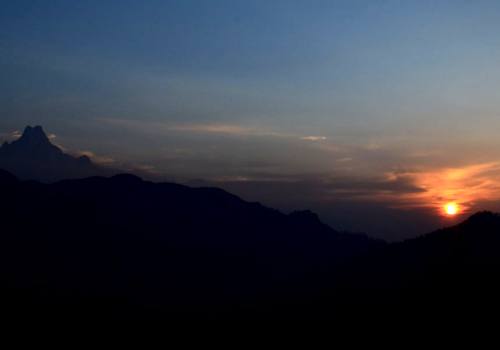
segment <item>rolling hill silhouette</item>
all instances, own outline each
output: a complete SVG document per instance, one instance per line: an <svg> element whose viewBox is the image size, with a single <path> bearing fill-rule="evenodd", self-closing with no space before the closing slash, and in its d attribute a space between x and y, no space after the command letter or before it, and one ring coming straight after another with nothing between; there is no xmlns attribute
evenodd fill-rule
<svg viewBox="0 0 500 350"><path fill-rule="evenodd" d="M235 196L217 188L192 188L175 184L146 182L133 175L120 175L109 178L97 177L46 184L30 181L20 181L3 170L0 175L2 226L0 248L0 272L6 308L27 308L50 305L50 310L69 310L73 313L91 312L103 314L142 313L152 309L154 315L220 317L226 314L233 315L247 309L251 311L301 299L301 295L317 291L312 276L327 274L341 263L374 249L384 246L383 242L370 239L364 236L340 233L323 224L314 213L306 211L286 215L256 203L246 202Z"/></svg>
<svg viewBox="0 0 500 350"><path fill-rule="evenodd" d="M0 169L4 169L11 172L21 179L25 179L45 181L53 181L72 178L81 178L98 175L109 176L117 172L116 171L98 166L92 163L89 157L83 156L76 158L64 153L61 149L52 144L41 126L27 126L19 139L10 143L5 142L0 148Z"/></svg>
<svg viewBox="0 0 500 350"><path fill-rule="evenodd" d="M146 182L133 175L120 175L109 178L97 177L46 184L19 180L8 172L0 171L2 230L0 245L0 286L4 315L47 315L88 321L103 318L163 320L200 318L217 319L251 318L282 319L335 319L395 317L400 318L434 315L461 315L479 310L497 310L499 286L497 278L500 267L500 215L486 212L475 214L463 223L405 242L388 244L361 236L338 232L323 224L314 213L306 211L286 215L256 203L250 203L217 188L192 188L175 184Z"/></svg>
<svg viewBox="0 0 500 350"><path fill-rule="evenodd" d="M473 215L463 222L455 226L438 230L414 239L388 245L382 249L368 254L345 267L323 296L321 304L327 309L333 309L343 315L352 315L358 312L376 319L376 315L382 315L386 318L427 322L443 322L472 319L480 319L500 312L500 282L497 277L500 272L500 215L489 212L480 212ZM333 296L345 302L341 305L329 302Z"/></svg>

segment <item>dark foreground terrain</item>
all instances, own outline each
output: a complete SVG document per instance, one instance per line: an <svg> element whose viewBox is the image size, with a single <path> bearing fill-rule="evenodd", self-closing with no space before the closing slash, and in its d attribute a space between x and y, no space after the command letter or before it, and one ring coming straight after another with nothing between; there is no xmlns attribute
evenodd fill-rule
<svg viewBox="0 0 500 350"><path fill-rule="evenodd" d="M462 224L402 243L388 244L359 235L338 232L321 223L315 214L306 211L286 215L258 204L246 202L222 190L211 188L191 188L174 184L155 184L130 175L121 175L109 178L97 177L46 184L32 181L21 181L5 171L0 171L0 228L0 305L3 319L33 319L90 322L101 320L157 321L203 319L316 319L373 322L384 318L445 317L496 312L500 271L500 216L490 213L478 213Z"/></svg>

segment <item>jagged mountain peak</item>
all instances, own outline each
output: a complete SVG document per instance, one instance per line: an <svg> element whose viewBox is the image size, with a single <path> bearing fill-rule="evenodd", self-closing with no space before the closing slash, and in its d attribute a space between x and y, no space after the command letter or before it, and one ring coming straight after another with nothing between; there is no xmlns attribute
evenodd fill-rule
<svg viewBox="0 0 500 350"><path fill-rule="evenodd" d="M24 142L35 143L50 143L50 141L47 135L43 129L42 126L36 126L32 127L27 125L21 137L18 141Z"/></svg>
<svg viewBox="0 0 500 350"><path fill-rule="evenodd" d="M105 169L95 165L88 156L82 156L77 158L65 153L62 149L52 143L50 137L47 135L42 126L26 126L21 137L13 142L3 144L0 148L0 169L7 170L23 180L55 181L65 179L80 178L99 175L110 175L116 173L113 169Z"/></svg>
<svg viewBox="0 0 500 350"><path fill-rule="evenodd" d="M4 157L15 158L19 160L29 160L27 159L36 160L51 159L59 157L63 155L63 151L58 147L51 143L49 138L41 126L27 126L19 139L9 143L4 143L0 150Z"/></svg>

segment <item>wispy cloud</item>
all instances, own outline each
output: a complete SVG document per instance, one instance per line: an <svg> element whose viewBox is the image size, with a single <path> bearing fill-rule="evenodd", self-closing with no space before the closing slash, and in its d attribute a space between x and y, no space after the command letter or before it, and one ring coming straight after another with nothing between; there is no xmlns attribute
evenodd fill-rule
<svg viewBox="0 0 500 350"><path fill-rule="evenodd" d="M173 131L206 134L218 134L236 136L243 136L250 137L248 136L263 137L293 137L293 135L287 133L256 127L251 127L232 124L224 124L214 123L212 124L173 124L168 126L168 130Z"/></svg>
<svg viewBox="0 0 500 350"><path fill-rule="evenodd" d="M316 142L323 141L327 140L327 137L323 136L303 136L299 138L302 139L300 140Z"/></svg>
<svg viewBox="0 0 500 350"><path fill-rule="evenodd" d="M121 127L130 128L139 131L153 133L180 132L206 134L221 134L237 136L289 136L287 134L265 129L260 127L256 127L225 123L180 123L153 121L148 121L125 119L106 118L98 120L106 123Z"/></svg>
<svg viewBox="0 0 500 350"><path fill-rule="evenodd" d="M224 124L182 124L178 125L171 125L168 130L177 131L189 132L200 133L214 133L218 134L241 135L249 135L257 133L258 131L257 129L253 128L244 127L236 125Z"/></svg>
<svg viewBox="0 0 500 350"><path fill-rule="evenodd" d="M98 155L91 151L77 151L73 152L69 152L71 153L75 156L80 157L85 156L92 160L93 162L97 164L106 166L108 165L112 165L117 162L116 161L116 160L110 157Z"/></svg>
<svg viewBox="0 0 500 350"><path fill-rule="evenodd" d="M345 163L353 161L353 158L349 157L345 157L337 159L336 158L336 162L341 163Z"/></svg>
<svg viewBox="0 0 500 350"><path fill-rule="evenodd" d="M295 139L315 142L328 140L326 136L306 135L301 135L296 133L257 126L252 126L236 124L215 122L211 123L176 123L170 122L148 121L125 119L105 118L100 121L117 126L129 128L145 132L152 133L180 132L200 134L217 134L238 137L264 137L290 139Z"/></svg>
<svg viewBox="0 0 500 350"><path fill-rule="evenodd" d="M19 139L22 135L22 132L18 130L17 130L10 133L10 137L15 140L15 139Z"/></svg>
<svg viewBox="0 0 500 350"><path fill-rule="evenodd" d="M0 132L0 141L5 142L10 142L14 141L18 139L22 136L22 132L18 130L14 130L16 131L6 132Z"/></svg>

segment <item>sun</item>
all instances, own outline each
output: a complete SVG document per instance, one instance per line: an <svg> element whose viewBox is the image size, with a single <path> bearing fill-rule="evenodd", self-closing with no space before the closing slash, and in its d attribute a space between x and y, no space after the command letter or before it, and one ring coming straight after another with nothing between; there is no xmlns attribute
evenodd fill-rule
<svg viewBox="0 0 500 350"><path fill-rule="evenodd" d="M447 203L444 207L445 213L449 216L454 216L459 213L459 208L457 204L453 202L449 202L451 203Z"/></svg>

